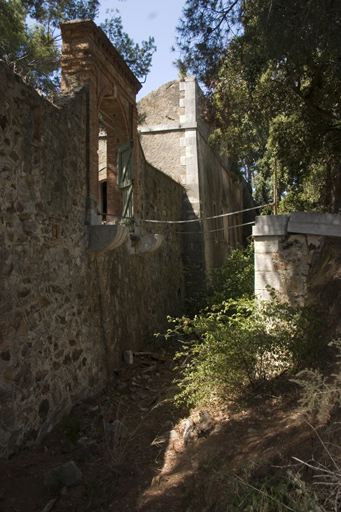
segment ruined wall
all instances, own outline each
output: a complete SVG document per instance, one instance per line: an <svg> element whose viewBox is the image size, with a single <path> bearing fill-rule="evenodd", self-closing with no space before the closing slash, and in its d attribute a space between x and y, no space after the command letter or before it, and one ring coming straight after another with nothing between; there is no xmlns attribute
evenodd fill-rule
<svg viewBox="0 0 341 512"><path fill-rule="evenodd" d="M229 163L227 158L212 151L208 144L208 138L213 129L205 121L204 115L205 107L205 99L194 77L167 83L138 102L138 109L140 121L139 127L141 143L147 159L149 161L182 184L187 192L184 198L184 219L205 218L243 209L242 184L233 179L229 169ZM189 233L185 238L184 255L190 262L203 268L208 271L213 267L222 266L230 247L242 242L242 229L229 229L234 225L242 224L242 216L236 216L204 221L200 224L188 224L183 229Z"/></svg>
<svg viewBox="0 0 341 512"><path fill-rule="evenodd" d="M184 128L180 122L180 115L184 115L184 107L180 107L180 101L184 96L184 91L180 91L180 80L176 80L165 84L156 90L150 93L138 102L138 116L139 122L140 138L147 161L173 178L182 184L186 184L186 166L184 160L186 156L186 145L183 139L184 135Z"/></svg>
<svg viewBox="0 0 341 512"><path fill-rule="evenodd" d="M295 212L287 215L257 217L253 232L255 243L255 292L261 299L266 300L270 298L267 286L274 288L278 293L281 299L295 305L311 307L320 312L329 325L330 329L341 334L341 326L340 322L341 312L341 215Z"/></svg>
<svg viewBox="0 0 341 512"><path fill-rule="evenodd" d="M4 64L0 63L0 280L1 284L0 325L0 456L6 456L21 444L29 444L40 438L79 400L98 391L121 363L122 348L136 349L143 343L145 336L165 326L167 314L178 314L182 298L182 269L179 253L180 239L171 233L164 233L165 239L160 249L152 254L131 255L124 245L114 251L100 253L88 252L85 227L87 187L86 164L87 160L86 143L87 93L84 89L64 100L59 106L53 105L28 86ZM142 202L148 198L142 214L158 218L163 215L181 216L182 190L180 186L142 161L141 188L139 192ZM141 226L141 232L156 230Z"/></svg>
<svg viewBox="0 0 341 512"><path fill-rule="evenodd" d="M270 292L267 287L275 288L284 300L301 306L305 305L307 296L307 278L311 264L311 261L316 249L320 247L321 241L321 237L315 235L293 234L279 237L267 236L255 238L255 285L256 293L266 300L270 299Z"/></svg>

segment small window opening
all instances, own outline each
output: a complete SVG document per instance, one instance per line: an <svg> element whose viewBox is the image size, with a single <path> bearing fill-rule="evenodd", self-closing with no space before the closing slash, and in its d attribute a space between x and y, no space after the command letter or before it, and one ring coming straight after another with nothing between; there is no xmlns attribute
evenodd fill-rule
<svg viewBox="0 0 341 512"><path fill-rule="evenodd" d="M100 182L100 192L101 212L107 212L107 181L104 181ZM102 221L106 222L106 215L102 215Z"/></svg>
<svg viewBox="0 0 341 512"><path fill-rule="evenodd" d="M102 222L106 222L106 215L103 215L103 213L106 213L108 204L107 203L107 134L105 130L102 126L99 133L98 148L98 161L99 165L98 172L99 201L99 211L102 212L102 218Z"/></svg>

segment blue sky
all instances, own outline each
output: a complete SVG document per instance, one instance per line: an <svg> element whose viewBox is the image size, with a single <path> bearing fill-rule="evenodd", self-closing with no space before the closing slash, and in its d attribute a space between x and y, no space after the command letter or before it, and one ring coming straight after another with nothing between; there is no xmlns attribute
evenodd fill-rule
<svg viewBox="0 0 341 512"><path fill-rule="evenodd" d="M137 43L141 43L142 40L148 40L149 36L154 36L157 48L157 52L153 55L152 68L137 98L140 99L151 91L156 89L167 82L178 78L178 73L172 62L178 57L177 53L171 52L171 47L175 45L176 29L184 7L187 0L101 0L100 16L94 21L98 23L104 21L106 9L118 9L122 18L123 27L125 32Z"/></svg>

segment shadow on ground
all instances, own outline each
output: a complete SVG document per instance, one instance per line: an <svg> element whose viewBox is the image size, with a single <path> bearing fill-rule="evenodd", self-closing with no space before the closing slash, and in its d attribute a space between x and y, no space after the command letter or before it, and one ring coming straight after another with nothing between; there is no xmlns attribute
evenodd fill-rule
<svg viewBox="0 0 341 512"><path fill-rule="evenodd" d="M95 512L99 511L132 512L202 512L227 510L228 503L233 499L233 476L263 478L296 464L292 456L305 460L320 456L321 446L315 431L298 419L296 389L287 379L283 378L279 388L266 398L260 395L234 407L234 411L209 411L213 419L212 427L204 436L192 439L185 445L183 438L188 412L174 408L171 399L175 392L172 352L157 353L144 353L136 356L134 364L122 368L113 381L100 395L75 407L70 415L37 447L26 450L1 463L0 490L0 512ZM75 487L48 490L44 484L44 477L49 470L70 460L74 461L83 474L81 482ZM198 417L198 411L192 415L195 423Z"/></svg>

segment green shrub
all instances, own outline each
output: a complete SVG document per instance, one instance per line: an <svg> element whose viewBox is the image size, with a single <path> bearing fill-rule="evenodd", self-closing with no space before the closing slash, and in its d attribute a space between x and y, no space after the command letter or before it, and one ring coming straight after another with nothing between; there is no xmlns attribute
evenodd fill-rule
<svg viewBox="0 0 341 512"><path fill-rule="evenodd" d="M168 334L176 332L181 338L182 349L175 355L182 377L177 382L180 390L176 397L177 404L184 403L189 406L202 406L225 401L227 397L239 395L245 391L247 387L256 388L259 382L270 379L286 370L295 371L302 368L307 358L317 351L316 319L310 316L305 308L295 308L287 304L282 304L274 296L271 301L259 303L252 299L245 298L225 301L204 311L191 319L185 317L178 319L175 328Z"/></svg>
<svg viewBox="0 0 341 512"><path fill-rule="evenodd" d="M251 297L254 293L254 248L252 243L247 248L240 247L231 250L222 267L212 269L207 276L199 265L187 264L185 268L187 298L186 299L186 310L187 314L192 316L205 307L210 307L215 304L218 304L227 299L237 299L246 296Z"/></svg>
<svg viewBox="0 0 341 512"><path fill-rule="evenodd" d="M254 293L254 247L251 243L246 248L240 247L231 250L230 254L221 268L217 268L212 270L209 276L209 284L207 292L207 306L218 304L226 300L231 299L235 300L245 296L251 297Z"/></svg>
<svg viewBox="0 0 341 512"><path fill-rule="evenodd" d="M205 307L207 298L207 280L204 269L199 265L188 262L187 263L184 268L185 280L186 297L185 302L185 308L186 314L192 316L198 312L202 307Z"/></svg>

